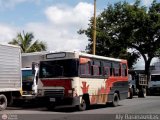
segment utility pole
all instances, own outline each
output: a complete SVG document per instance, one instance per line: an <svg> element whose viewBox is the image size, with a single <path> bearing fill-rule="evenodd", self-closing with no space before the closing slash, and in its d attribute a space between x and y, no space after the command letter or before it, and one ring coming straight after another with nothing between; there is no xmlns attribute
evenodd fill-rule
<svg viewBox="0 0 160 120"><path fill-rule="evenodd" d="M93 55L97 54L96 53L96 0L94 0L94 15L93 28Z"/></svg>

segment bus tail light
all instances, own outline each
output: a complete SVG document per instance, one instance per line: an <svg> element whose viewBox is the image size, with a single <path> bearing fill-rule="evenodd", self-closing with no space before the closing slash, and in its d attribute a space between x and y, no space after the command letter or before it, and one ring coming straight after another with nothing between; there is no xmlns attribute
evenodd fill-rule
<svg viewBox="0 0 160 120"><path fill-rule="evenodd" d="M68 90L68 97L73 97L73 90Z"/></svg>
<svg viewBox="0 0 160 120"><path fill-rule="evenodd" d="M77 95L77 94L74 88L72 90L68 90L68 96L71 97L76 97Z"/></svg>

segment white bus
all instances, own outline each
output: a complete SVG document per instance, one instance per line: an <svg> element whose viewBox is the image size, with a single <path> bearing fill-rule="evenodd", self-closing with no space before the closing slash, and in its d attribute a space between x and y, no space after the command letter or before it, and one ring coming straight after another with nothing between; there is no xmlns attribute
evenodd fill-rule
<svg viewBox="0 0 160 120"><path fill-rule="evenodd" d="M46 100L46 105L50 110L56 106L77 106L79 110L84 110L88 109L90 104L105 104L109 102L113 102L113 106L117 106L120 99L126 99L128 95L128 72L127 61L125 60L106 57L78 52L59 52L55 53L46 54L45 60L40 61L39 75L38 86L38 97Z"/></svg>

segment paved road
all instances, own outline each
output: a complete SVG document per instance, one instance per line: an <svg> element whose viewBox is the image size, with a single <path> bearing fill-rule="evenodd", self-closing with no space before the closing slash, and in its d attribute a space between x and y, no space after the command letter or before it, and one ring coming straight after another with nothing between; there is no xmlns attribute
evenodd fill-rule
<svg viewBox="0 0 160 120"><path fill-rule="evenodd" d="M54 111L49 111L44 107L33 107L29 106L23 107L8 107L7 110L3 111L0 112L2 115L7 114L8 119L21 120L30 120L34 119L41 120L86 120L91 120L89 119L96 120L105 120L109 119L110 120L115 119L119 120L134 119L135 116L126 116L132 114L134 115L139 114L137 115L144 114L148 116L150 120L154 118L155 120L160 119L160 116L156 115L159 114L160 114L160 96L148 96L145 98L139 98L135 97L132 99L127 99L120 101L120 103L118 107L115 107L100 105L91 106L91 109L86 111L75 111L77 110L73 108L57 109ZM1 120L1 116L0 115L0 120ZM142 116L145 117L147 116Z"/></svg>

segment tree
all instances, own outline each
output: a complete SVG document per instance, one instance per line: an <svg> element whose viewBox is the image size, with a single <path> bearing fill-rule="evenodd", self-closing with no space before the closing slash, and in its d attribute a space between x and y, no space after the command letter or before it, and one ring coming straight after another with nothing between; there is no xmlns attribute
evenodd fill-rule
<svg viewBox="0 0 160 120"><path fill-rule="evenodd" d="M10 42L8 43L10 44L17 45L21 47L21 52L24 53L34 52L41 51L45 51L47 48L46 44L43 42L38 40L34 41L33 42L34 37L33 33L26 33L22 32L24 33L18 33L16 37L17 38L15 38Z"/></svg>
<svg viewBox="0 0 160 120"><path fill-rule="evenodd" d="M160 7L160 3L155 2L154 0L150 8L148 9L144 6L140 6L140 0L138 0L132 5L131 5L126 2L119 2L113 5L109 5L96 19L97 19L97 29L96 27L97 33L97 39L96 50L97 48L96 54L100 54L101 55L119 57L125 51L127 53L127 49L131 49L130 53L130 57L126 54L127 58L133 57L135 59L131 62L134 63L136 59L142 56L145 62L145 72L148 76L149 74L149 68L152 58L158 55L159 52L157 52L160 47L160 13L159 15ZM89 28L85 30L80 30L79 33L83 33L87 35L89 39L90 43L88 44L87 49L92 52L92 28L93 18L91 18L89 26Z"/></svg>
<svg viewBox="0 0 160 120"><path fill-rule="evenodd" d="M139 56L139 54L135 53L135 51L131 53L127 51L128 49L126 48L128 48L124 41L117 40L120 39L116 36L119 34L118 31L119 28L118 27L122 26L119 21L118 23L116 22L118 21L116 18L120 19L118 20L121 21L124 17L124 15L120 13L124 6L128 4L125 1L122 5L120 1L118 4L117 2L114 6L110 5L109 5L107 9L106 9L96 18L97 24L96 29L97 33L96 38L97 38L96 49L96 54L99 55L112 57L117 58L127 59L129 62L128 61L129 68L132 68L133 64L135 64L137 59ZM93 33L92 35L93 25L93 18L91 18L89 26L89 28L85 30L79 30L78 33L81 34L86 34L90 43L88 45L86 48L86 51L87 49L88 53L92 53L93 40L92 39ZM123 24L122 22L121 24ZM123 42L125 43L122 43Z"/></svg>

